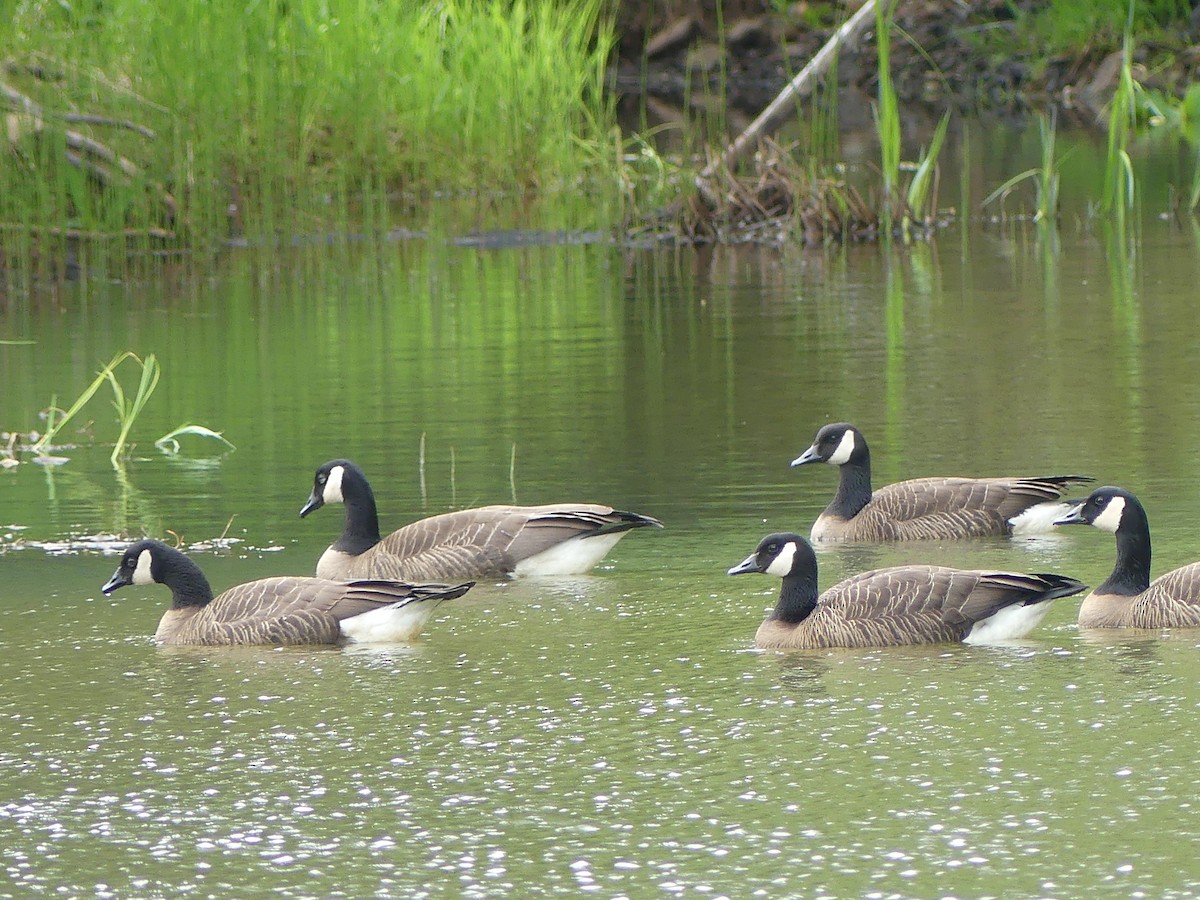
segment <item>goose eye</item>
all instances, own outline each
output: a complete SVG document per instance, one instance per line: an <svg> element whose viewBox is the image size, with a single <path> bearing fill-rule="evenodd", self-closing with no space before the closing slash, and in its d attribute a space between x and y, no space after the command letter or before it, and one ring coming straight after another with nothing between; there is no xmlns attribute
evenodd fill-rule
<svg viewBox="0 0 1200 900"><path fill-rule="evenodd" d="M135 568L136 564L135 560L132 558L126 558L123 565L127 568Z"/></svg>
<svg viewBox="0 0 1200 900"><path fill-rule="evenodd" d="M316 478L318 484L323 484L327 481L327 476L323 473L317 475L317 480Z"/></svg>

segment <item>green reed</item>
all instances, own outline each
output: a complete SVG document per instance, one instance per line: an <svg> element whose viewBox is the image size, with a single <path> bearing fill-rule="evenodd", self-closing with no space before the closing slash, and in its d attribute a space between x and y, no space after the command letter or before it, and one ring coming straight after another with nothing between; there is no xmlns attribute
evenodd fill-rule
<svg viewBox="0 0 1200 900"><path fill-rule="evenodd" d="M945 114L936 127L927 148L923 149L915 162L907 165L903 163L899 100L892 80L890 66L890 34L896 0L887 0L878 4L875 11L876 25L878 95L874 112L877 134L880 145L881 205L879 216L882 234L890 235L898 222L904 240L911 239L913 228L928 228L936 211L938 160L948 131L949 113ZM901 168L913 171L906 187L901 184Z"/></svg>
<svg viewBox="0 0 1200 900"><path fill-rule="evenodd" d="M930 140L929 146L921 151L914 169L905 197L905 214L903 224L906 235L914 224L923 227L929 225L936 210L937 183L938 175L937 162L944 144L951 116L947 111L939 121Z"/></svg>
<svg viewBox="0 0 1200 900"><path fill-rule="evenodd" d="M108 0L100 4L25 3L0 21L0 60L7 60L10 84L37 104L44 116L21 116L14 165L0 167L0 227L42 233L54 229L143 236L147 246L163 236L219 240L231 233L251 236L390 224L391 201L448 192L459 196L536 191L542 194L574 186L611 160L590 147L605 140L614 110L602 87L613 38L604 0L563 0L546 4L516 0L473 0L388 4L365 0L212 0L206 3ZM67 109L105 117L102 123L67 122ZM83 137L111 152L110 159L74 146Z"/></svg>
<svg viewBox="0 0 1200 900"><path fill-rule="evenodd" d="M876 28L878 91L874 115L880 146L880 171L882 182L883 206L881 218L884 233L889 234L897 211L893 208L898 194L901 159L901 133L898 98L891 78L890 57L890 36L895 0L885 0L876 5Z"/></svg>
<svg viewBox="0 0 1200 900"><path fill-rule="evenodd" d="M112 392L112 405L116 414L119 432L110 457L113 466L119 468L121 457L126 448L132 428L157 388L161 375L161 367L154 353L149 354L143 359L130 350L118 354L103 367L67 410L60 410L53 398L47 412L47 429L28 449L41 457L46 455L65 426L77 416L107 383ZM191 435L218 440L233 450L233 445L219 433L201 425L184 424L158 439L154 444L169 455L177 454L180 448L178 437ZM127 391L117 373L127 361L138 371L137 386L131 391Z"/></svg>
<svg viewBox="0 0 1200 900"><path fill-rule="evenodd" d="M1056 149L1056 114L1042 115L1038 119L1041 153L1041 165L1024 171L1008 179L982 200L984 206L1005 198L1022 182L1031 181L1035 187L1035 206L1034 221L1053 221L1057 216L1059 203L1060 161Z"/></svg>
<svg viewBox="0 0 1200 900"><path fill-rule="evenodd" d="M1124 230L1128 212L1133 204L1136 185L1130 157L1127 148L1136 126L1137 87L1132 74L1132 26L1133 4L1130 0L1130 25L1126 31L1122 54L1122 62L1115 92L1110 105L1107 129L1105 173L1101 209L1114 218L1118 230Z"/></svg>

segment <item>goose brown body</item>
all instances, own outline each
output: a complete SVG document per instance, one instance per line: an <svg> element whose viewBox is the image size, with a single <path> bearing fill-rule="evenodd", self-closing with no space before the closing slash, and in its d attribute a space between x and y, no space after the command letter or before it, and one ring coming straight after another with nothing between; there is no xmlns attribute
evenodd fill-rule
<svg viewBox="0 0 1200 900"><path fill-rule="evenodd" d="M897 645L960 642L967 638L974 626L1007 606L1038 600L1054 586L1043 577L1004 572L984 572L923 565L913 565L865 572L845 579L823 592L813 613L800 623L789 623L770 616L759 628L755 640L759 647L808 649L838 647L880 647Z"/></svg>
<svg viewBox="0 0 1200 900"><path fill-rule="evenodd" d="M468 578L500 578L516 574L581 574L591 569L630 529L662 526L658 519L597 504L575 503L532 506L492 505L423 518L381 538L374 495L362 471L347 460L333 460L317 470L311 497L300 513L303 517L327 502L343 502L346 513L343 533L318 560L316 575L328 578L384 578L417 581L441 581Z"/></svg>
<svg viewBox="0 0 1200 900"><path fill-rule="evenodd" d="M481 578L501 578L518 571L522 562L575 538L585 537L598 543L621 535L630 528L653 524L645 518L600 505L576 504L523 507L496 505L436 515L408 525L384 537L371 548L356 556L334 551L323 555L318 564L317 575L329 578L357 577L390 578L419 581L438 581L464 577Z"/></svg>
<svg viewBox="0 0 1200 900"><path fill-rule="evenodd" d="M129 548L116 572L103 589L106 594L126 585L156 581L172 590L172 605L164 614L153 637L165 645L332 644L366 634L377 634L393 640L408 640L417 634L439 602L463 595L472 585L418 585L382 580L359 580L346 583L311 577L274 577L241 584L215 596L197 565L180 552L155 541L142 541Z"/></svg>
<svg viewBox="0 0 1200 900"><path fill-rule="evenodd" d="M1200 627L1200 563L1192 563L1162 575L1136 596L1108 593L1097 590L1086 597L1080 607L1078 623L1081 628L1126 628L1147 629Z"/></svg>
<svg viewBox="0 0 1200 900"><path fill-rule="evenodd" d="M929 477L909 480L885 486L873 492L866 504L851 516L840 515L832 504L818 518L812 530L812 539L827 541L888 541L948 539L1009 534L1013 531L1010 522L1034 505L1060 500L1070 485L1082 476L1058 476L1041 478L995 477L991 478Z"/></svg>
<svg viewBox="0 0 1200 900"><path fill-rule="evenodd" d="M762 572L783 577L779 603L757 631L756 643L760 648L783 649L858 648L968 641L1004 640L1024 636L1042 619L1052 599L1081 592L1086 586L1065 576L997 571L965 570L929 565L909 565L876 570L854 575L818 594L816 558L807 542L797 535L787 533L766 536L752 555L730 570L730 574Z"/></svg>
<svg viewBox="0 0 1200 900"><path fill-rule="evenodd" d="M1055 513L1062 509L1052 505L1043 517L1028 515L1037 507L1058 502L1072 484L1090 482L1091 477L1075 475L1036 477L926 477L894 483L872 491L869 449L860 431L845 422L822 427L811 446L792 463L793 467L823 461L839 467L839 486L834 498L814 523L810 536L816 541L886 541L931 540L1011 534L1016 530L1050 529Z"/></svg>
<svg viewBox="0 0 1200 900"><path fill-rule="evenodd" d="M1086 524L1115 534L1117 547L1116 563L1110 576L1082 602L1077 621L1081 628L1132 628L1147 629L1200 627L1200 562L1188 564L1170 571L1151 582L1150 577L1152 553L1148 517L1142 504L1135 495L1119 487L1105 486L1096 489L1086 498L1076 504L1058 520L1058 524Z"/></svg>

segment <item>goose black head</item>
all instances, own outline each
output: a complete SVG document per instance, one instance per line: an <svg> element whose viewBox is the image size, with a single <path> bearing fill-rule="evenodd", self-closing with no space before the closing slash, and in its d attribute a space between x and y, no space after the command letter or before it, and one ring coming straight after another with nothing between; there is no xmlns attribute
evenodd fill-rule
<svg viewBox="0 0 1200 900"><path fill-rule="evenodd" d="M1140 503L1133 494L1121 488L1110 486L1104 486L1096 489L1086 498L1080 501L1068 501L1073 504L1068 511L1054 521L1054 525L1085 524L1114 533L1118 531L1127 517L1142 509Z"/></svg>
<svg viewBox="0 0 1200 900"><path fill-rule="evenodd" d="M104 595L110 595L121 587L137 584L149 584L161 581L162 550L167 549L158 541L144 540L136 543L127 548L115 572L102 588Z"/></svg>
<svg viewBox="0 0 1200 900"><path fill-rule="evenodd" d="M303 518L327 503L341 503L345 502L346 481L365 480L359 468L347 459L337 459L325 463L315 471L312 491L308 500L298 514Z"/></svg>
<svg viewBox="0 0 1200 900"><path fill-rule="evenodd" d="M815 555L807 541L796 533L775 533L762 538L753 554L727 571L730 576L749 573L761 573L783 578L796 573L810 566L815 568Z"/></svg>
<svg viewBox="0 0 1200 900"><path fill-rule="evenodd" d="M818 432L811 446L798 457L791 462L792 467L818 462L823 462L840 466L853 461L859 461L867 452L867 445L860 431L848 423L834 423L822 427Z"/></svg>

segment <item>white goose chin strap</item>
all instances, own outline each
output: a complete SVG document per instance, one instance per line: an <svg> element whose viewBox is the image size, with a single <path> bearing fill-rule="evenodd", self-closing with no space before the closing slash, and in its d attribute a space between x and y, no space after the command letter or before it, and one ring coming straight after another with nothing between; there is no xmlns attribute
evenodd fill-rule
<svg viewBox="0 0 1200 900"><path fill-rule="evenodd" d="M343 503L342 482L344 474L344 466L334 466L329 472L323 489L322 496L325 503L330 504Z"/></svg>
<svg viewBox="0 0 1200 900"><path fill-rule="evenodd" d="M151 572L152 564L152 554L150 550L146 549L141 551L138 557L137 565L132 577L132 583L138 585L152 584L154 580Z"/></svg>
<svg viewBox="0 0 1200 900"><path fill-rule="evenodd" d="M1124 512L1125 506L1125 498L1118 496L1112 496L1101 513L1092 523L1094 527L1114 533L1119 529Z"/></svg>
<svg viewBox="0 0 1200 900"><path fill-rule="evenodd" d="M779 577L785 577L791 573L794 558L798 547L794 541L788 541L781 549L766 569L765 573Z"/></svg>
<svg viewBox="0 0 1200 900"><path fill-rule="evenodd" d="M837 448L827 461L831 465L842 465L848 462L854 451L856 443L855 432L851 429L847 429L842 438Z"/></svg>

